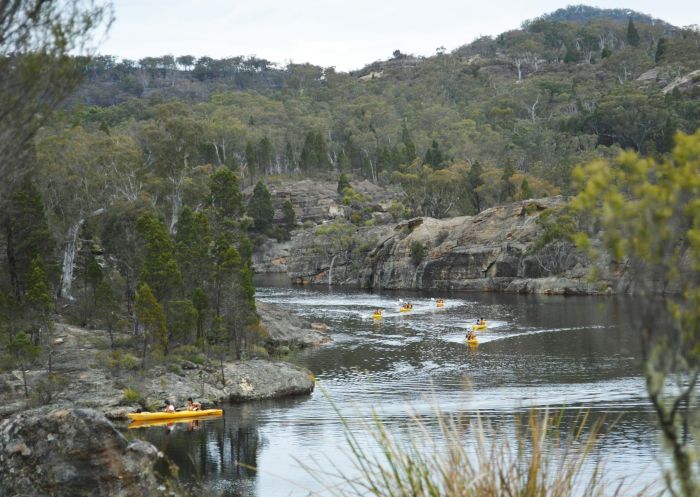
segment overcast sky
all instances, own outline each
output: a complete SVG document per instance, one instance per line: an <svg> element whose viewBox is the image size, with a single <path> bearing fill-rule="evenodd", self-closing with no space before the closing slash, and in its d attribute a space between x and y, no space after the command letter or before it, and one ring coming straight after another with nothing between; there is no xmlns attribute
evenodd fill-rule
<svg viewBox="0 0 700 497"><path fill-rule="evenodd" d="M566 0L423 0L114 0L116 20L99 52L132 59L169 54L178 55L210 56L216 58L240 55L255 55L280 64L309 62L322 66L333 66L342 71L356 69L376 60L389 58L394 50L419 55L432 55L438 47L443 46L450 51L482 35L494 35L518 27L522 21L566 6ZM700 4L695 0L640 0L614 1L601 0L590 5L607 8L631 8L680 26L700 23Z"/></svg>

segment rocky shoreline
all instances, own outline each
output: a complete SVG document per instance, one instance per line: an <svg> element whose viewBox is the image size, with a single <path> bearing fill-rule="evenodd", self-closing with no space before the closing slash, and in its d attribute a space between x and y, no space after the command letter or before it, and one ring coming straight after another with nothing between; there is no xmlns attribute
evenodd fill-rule
<svg viewBox="0 0 700 497"><path fill-rule="evenodd" d="M223 402L238 402L312 393L314 386L314 377L310 371L281 360L259 358L237 361L213 361L198 363L188 360L179 360L150 366L144 371L136 367L115 365L109 350L105 350L106 333L59 323L55 323L53 371L62 380L61 384L47 385L45 381L49 372L43 369L28 371L27 378L31 390L40 392L27 399L24 395L22 371L11 371L0 374L0 418L40 405L56 408L75 407L96 409L111 419L127 419L127 413L146 407L160 407L166 398L178 406L184 406L188 397L196 398L206 405L219 405ZM260 303L261 322L269 329L268 345L273 351L287 352L291 349L318 345L331 341L326 326L319 323L310 323L274 305Z"/></svg>

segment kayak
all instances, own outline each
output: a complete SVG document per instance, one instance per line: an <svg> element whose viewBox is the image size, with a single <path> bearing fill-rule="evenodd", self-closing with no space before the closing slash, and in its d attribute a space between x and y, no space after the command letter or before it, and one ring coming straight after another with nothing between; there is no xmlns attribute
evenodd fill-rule
<svg viewBox="0 0 700 497"><path fill-rule="evenodd" d="M473 346L478 345L478 340L476 339L472 339L470 340L465 340L468 345Z"/></svg>
<svg viewBox="0 0 700 497"><path fill-rule="evenodd" d="M436 307L444 307L445 304L443 303L438 302L437 304L436 302Z"/></svg>
<svg viewBox="0 0 700 497"><path fill-rule="evenodd" d="M188 423L196 421L201 421L221 418L220 414L216 415L211 415L190 417L169 419L158 419L137 421L133 421L128 425L128 429L133 429L157 426L163 426L170 425L174 423Z"/></svg>
<svg viewBox="0 0 700 497"><path fill-rule="evenodd" d="M156 420L158 419L169 420L180 418L186 418L208 416L215 415L220 416L224 412L220 409L204 409L206 410L193 411L183 410L185 411L167 412L153 412L131 413L127 414L129 418L135 421Z"/></svg>
<svg viewBox="0 0 700 497"><path fill-rule="evenodd" d="M403 307L398 310L401 312L408 312L412 310L411 308L403 308Z"/></svg>
<svg viewBox="0 0 700 497"><path fill-rule="evenodd" d="M380 319L382 318L382 314L379 314L375 313L371 316L375 319Z"/></svg>
<svg viewBox="0 0 700 497"><path fill-rule="evenodd" d="M472 325L471 329L474 330L483 330L487 328L487 324L485 322L484 324L476 325Z"/></svg>

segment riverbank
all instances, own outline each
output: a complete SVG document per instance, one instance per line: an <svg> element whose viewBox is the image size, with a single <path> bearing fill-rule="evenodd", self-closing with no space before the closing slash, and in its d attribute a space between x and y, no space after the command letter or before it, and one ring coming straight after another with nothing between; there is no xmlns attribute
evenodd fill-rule
<svg viewBox="0 0 700 497"><path fill-rule="evenodd" d="M178 356L167 357L142 369L135 357L117 347L109 349L106 331L90 330L62 323L54 323L52 377L44 367L25 372L30 396L25 397L22 371L16 370L0 374L0 418L32 407L43 406L58 408L66 406L92 408L104 413L109 419L127 419L127 413L140 409L161 407L165 399L171 400L177 407L184 406L188 397L196 398L206 405L218 405L224 402L238 402L312 393L314 386L313 374L307 370L283 361L260 357L246 360L232 361L225 358L209 359L202 355L185 358ZM261 309L261 321L269 330L267 345L272 352L288 352L290 348L298 348L329 342L328 330L320 324L310 323L274 305L262 304ZM130 334L116 334L115 340L117 344L133 339Z"/></svg>

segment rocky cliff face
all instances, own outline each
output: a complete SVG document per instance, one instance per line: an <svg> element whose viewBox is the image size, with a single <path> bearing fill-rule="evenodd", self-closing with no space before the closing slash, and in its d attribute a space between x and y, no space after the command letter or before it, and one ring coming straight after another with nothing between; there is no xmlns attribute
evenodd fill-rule
<svg viewBox="0 0 700 497"><path fill-rule="evenodd" d="M621 281L608 271L607 263L600 264L598 280L594 283L589 281L591 261L569 244L561 244L545 253L534 253L532 249L543 229L537 220L545 210L561 208L565 202L562 197L522 201L491 208L477 215L446 219L418 218L398 224L354 229L352 234L342 233L336 236L352 237L352 244L317 236L318 229L299 231L282 249L285 261L284 269L295 283L329 283L379 289L432 289L567 294L596 294L622 290ZM260 271L280 254L271 244L255 269ZM415 245L423 248L422 258L416 255Z"/></svg>
<svg viewBox="0 0 700 497"><path fill-rule="evenodd" d="M175 497L180 494L157 479L153 465L163 457L152 444L142 441L128 442L101 413L87 409L74 409L50 411L40 409L20 413L0 423L0 495L8 497L62 497L101 496L118 497L167 496Z"/></svg>

